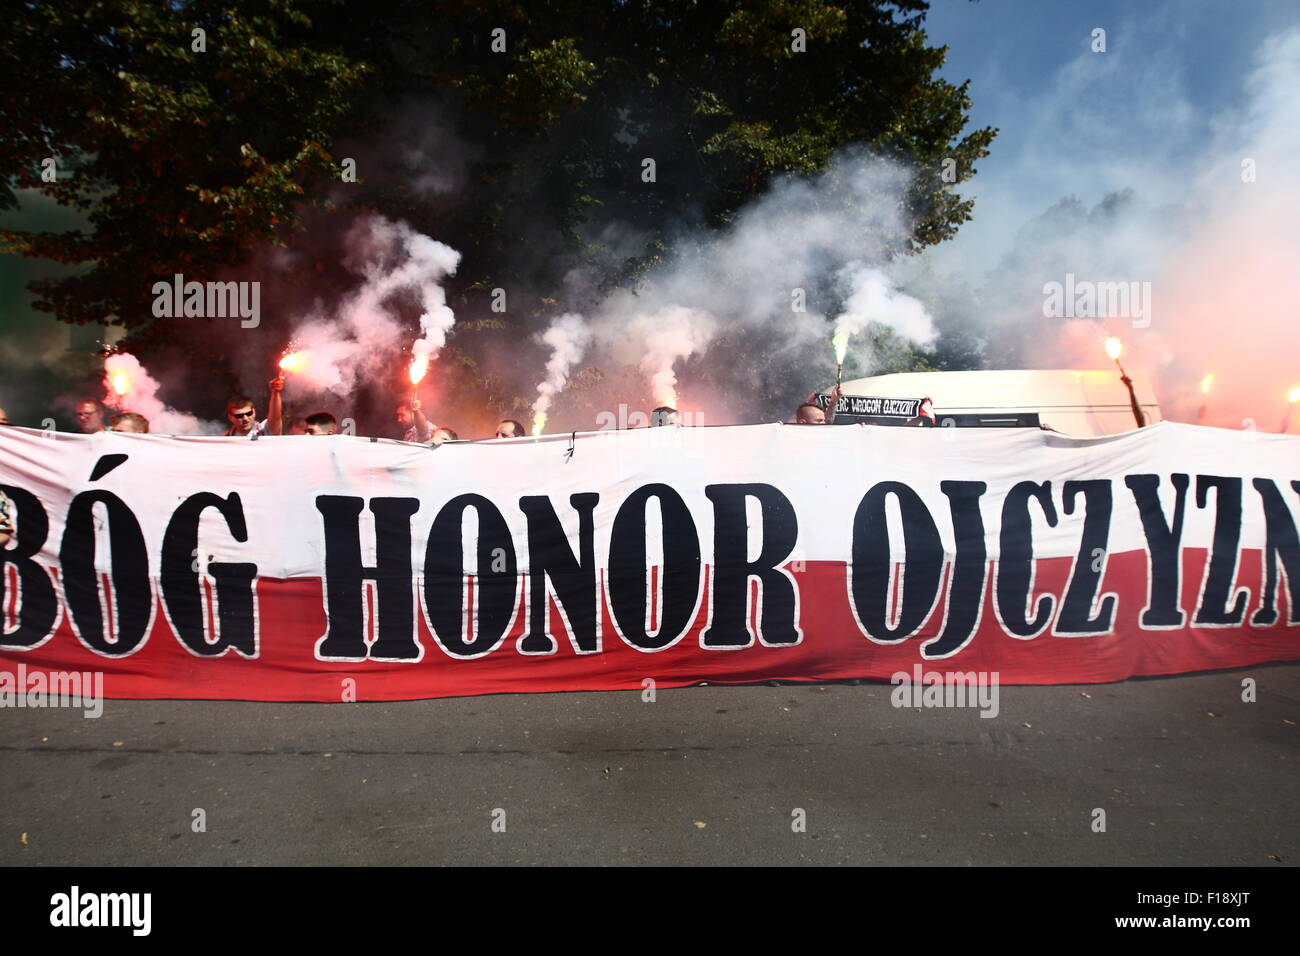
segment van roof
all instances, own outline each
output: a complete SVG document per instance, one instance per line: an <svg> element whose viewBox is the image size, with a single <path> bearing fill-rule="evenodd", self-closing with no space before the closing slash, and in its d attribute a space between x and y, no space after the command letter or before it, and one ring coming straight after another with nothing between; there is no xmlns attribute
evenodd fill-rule
<svg viewBox="0 0 1300 956"><path fill-rule="evenodd" d="M1039 413L1041 422L1063 433L1079 435L1104 435L1130 430L1136 427L1131 410L1128 391L1116 369L1087 370L993 370L897 373L845 381L841 389L845 395L905 398L931 397L936 417L945 413L962 414L1016 411ZM1149 424L1161 420L1160 408L1151 385L1143 373L1129 371L1137 398Z"/></svg>

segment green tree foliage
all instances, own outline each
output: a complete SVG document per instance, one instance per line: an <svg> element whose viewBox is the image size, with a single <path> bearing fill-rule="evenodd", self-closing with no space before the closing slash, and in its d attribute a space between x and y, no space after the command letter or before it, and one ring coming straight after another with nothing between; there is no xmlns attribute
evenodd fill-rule
<svg viewBox="0 0 1300 956"><path fill-rule="evenodd" d="M935 76L946 51L927 46L921 23L928 4L918 1L833 4L816 0L702 3L689 0L625 2L480 5L470 33L435 23L412 43L438 67L433 78L464 93L475 120L473 139L484 144L484 206L470 210L461 244L472 263L482 251L485 264L504 237L521 236L540 217L558 228L553 259L577 255L612 285L636 276L664 255L675 227L686 221L722 225L781 172L809 172L823 168L837 147L861 142L883 155L905 158L917 173L906 211L912 232L884 239L893 253L910 252L950 237L970 215L971 204L953 191L986 153L995 131L984 129L962 135L970 105L967 91ZM632 222L647 236L640 254L616 261L614 249L581 240L603 222ZM517 79L535 56L563 69L546 84ZM512 55L493 54L485 41L493 24L503 27ZM651 189L640 178L643 158L654 158L658 180ZM515 274L508 258L492 268L502 279L536 279ZM796 52L795 29L803 31L803 52ZM951 160L950 182L943 179L943 160ZM540 269L541 274L560 275L564 269Z"/></svg>
<svg viewBox="0 0 1300 956"><path fill-rule="evenodd" d="M337 198L342 143L381 142L397 104L437 102L464 154L467 172L455 195L427 202L381 154L362 164L347 201L403 218L465 253L457 294L508 283L531 290L525 312L559 296L566 270L581 264L608 286L637 276L670 250L673 231L685 222L721 226L778 173L822 169L835 149L853 141L907 160L919 171L904 210L914 227L905 235L881 237L896 255L944 240L970 215L971 204L954 191L986 153L994 130L964 132L970 103L966 90L936 77L945 50L926 45L923 0L832 3L815 0L554 0L539 2L373 0L365 5L297 0L24 4L0 41L0 165L11 177L0 185L0 208L14 205L17 189L39 189L87 213L87 229L68 233L0 232L4 250L87 267L74 276L37 283L38 305L68 322L148 323L151 282L176 272L203 278L267 242L295 243L305 209ZM635 252L598 238L607 223L631 223L640 244ZM65 175L54 184L40 182L41 159L56 156ZM656 161L656 183L641 181L644 158ZM192 49L195 28L206 31L206 52Z"/></svg>
<svg viewBox="0 0 1300 956"><path fill-rule="evenodd" d="M37 306L69 322L143 322L152 280L178 272L203 274L215 265L237 261L255 244L275 238L281 225L294 222L296 204L319 197L324 175L334 175L330 147L353 105L351 94L364 80L367 67L317 39L299 4L279 1L241 4L120 2L77 4L28 3L7 25L0 51L0 89L4 89L0 165L13 176L0 184L0 209L16 205L15 188L38 188L86 213L86 229L60 233L0 231L3 251L91 267L71 277L37 282ZM42 182L42 161L52 156L61 172L57 183Z"/></svg>

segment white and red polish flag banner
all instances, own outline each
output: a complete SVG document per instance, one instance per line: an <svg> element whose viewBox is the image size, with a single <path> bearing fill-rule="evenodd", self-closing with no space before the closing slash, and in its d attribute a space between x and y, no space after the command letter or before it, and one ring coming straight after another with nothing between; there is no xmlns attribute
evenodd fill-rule
<svg viewBox="0 0 1300 956"><path fill-rule="evenodd" d="M111 433L83 436L0 428L0 485L11 500L16 534L0 555L0 672L102 671L107 697L287 700L388 700L505 692L617 689L773 679L888 678L900 670L997 671L1003 683L1093 682L1300 659L1300 438L1162 423L1115 437L1075 439L1032 429L930 429L767 425L647 429L430 447L352 437L175 438Z"/></svg>

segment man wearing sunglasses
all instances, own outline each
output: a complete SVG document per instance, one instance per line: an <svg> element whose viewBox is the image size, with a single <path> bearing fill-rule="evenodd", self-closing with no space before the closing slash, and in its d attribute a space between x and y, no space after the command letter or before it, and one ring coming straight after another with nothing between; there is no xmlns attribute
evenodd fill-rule
<svg viewBox="0 0 1300 956"><path fill-rule="evenodd" d="M252 400L243 395L237 395L231 398L227 405L227 415L230 425L223 435L229 436L253 438L263 434L278 435L282 434L282 405L281 394L284 382L283 377L277 377L269 383L270 392L268 418L258 422Z"/></svg>

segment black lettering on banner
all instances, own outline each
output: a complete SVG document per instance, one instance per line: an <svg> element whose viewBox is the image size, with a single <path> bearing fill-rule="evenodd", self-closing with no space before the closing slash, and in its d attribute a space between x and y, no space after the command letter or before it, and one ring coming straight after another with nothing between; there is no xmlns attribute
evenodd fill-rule
<svg viewBox="0 0 1300 956"><path fill-rule="evenodd" d="M943 624L939 635L921 645L922 656L928 660L952 656L968 644L976 631L982 610L987 572L987 554L984 525L980 508L980 499L987 489L987 483L978 481L941 481L940 490L948 498L955 536L955 549L950 569Z"/></svg>
<svg viewBox="0 0 1300 956"><path fill-rule="evenodd" d="M1105 571L1109 529L1113 510L1113 497L1110 479L1089 480L1069 480L1064 483L1062 509L1064 514L1073 515L1075 508L1075 499L1081 492L1084 497L1084 519L1079 550L1075 558L1070 578L1053 633L1064 636L1109 633L1113 626L1118 596L1110 594L1103 596L1095 618L1092 613ZM1095 571L1093 555L1100 553L1102 559L1100 568Z"/></svg>
<svg viewBox="0 0 1300 956"><path fill-rule="evenodd" d="M1172 520L1167 520L1158 495L1160 477L1154 474L1130 475L1125 478L1125 483L1132 493L1142 522L1148 553L1148 590L1147 605L1140 616L1140 626L1145 629L1175 629L1184 627L1187 615L1181 606L1182 583L1181 562L1181 542L1189 477L1186 473L1174 473L1169 478L1176 495Z"/></svg>
<svg viewBox="0 0 1300 956"><path fill-rule="evenodd" d="M1243 587L1232 593L1239 561L1239 547L1242 521L1243 491L1241 478L1197 475L1196 504L1198 509L1206 507L1209 489L1215 489L1215 518L1212 544L1202 585L1199 605L1192 623L1207 626L1237 626L1243 621L1250 591ZM1230 610L1226 607L1230 598L1234 604Z"/></svg>
<svg viewBox="0 0 1300 956"><path fill-rule="evenodd" d="M1033 584L1036 572L1032 538L1032 521L1028 506L1030 499L1038 500L1049 527L1057 526L1058 516L1051 494L1051 482L1021 481L1011 488L1003 502L995 594L997 613L1002 626L1007 633L1019 639L1031 639L1038 636L1052 619L1056 600L1051 594L1042 594L1034 601ZM1028 619L1028 606L1034 603L1033 620Z"/></svg>
<svg viewBox="0 0 1300 956"><path fill-rule="evenodd" d="M878 643L898 643L914 635L928 619L939 597L939 585L944 562L944 548L933 518L916 491L901 482L880 482L873 486L861 500L854 516L851 561L848 571L849 600L859 628L869 639ZM902 585L896 626L889 626L895 603L892 598L894 574L886 515L886 501L891 494L897 499L903 529L905 556L902 566Z"/></svg>
<svg viewBox="0 0 1300 956"><path fill-rule="evenodd" d="M62 587L74 630L83 644L96 653L113 657L126 656L138 650L147 640L154 609L154 593L150 578L147 548L139 522L128 506L113 492L97 490L78 493L70 503L59 554ZM107 590L108 609L104 607L96 564L96 521L94 509L97 504L104 507L110 554L110 584ZM106 609L111 612L114 624L115 639L110 639L105 619Z"/></svg>
<svg viewBox="0 0 1300 956"><path fill-rule="evenodd" d="M697 614L702 592L701 574L702 564L697 530L688 507L674 489L667 485L655 483L643 486L632 493L620 505L612 526L609 555L608 588L611 615L619 636L631 646L644 651L662 650L675 644L689 629ZM649 597L647 593L647 504L652 497L658 501L662 519L662 541L664 564L658 596L661 608L656 634L649 634Z"/></svg>
<svg viewBox="0 0 1300 956"><path fill-rule="evenodd" d="M249 658L257 657L257 633L253 585L258 565L251 563L209 562L205 568L215 581L215 597L217 608L215 641L210 641L207 632L206 593L193 563L198 545L198 530L203 512L210 508L219 511L234 541L242 543L248 540L247 527L239 493L233 492L225 497L205 492L191 495L174 512L165 530L161 553L160 585L167 616L181 644L197 656L219 656L232 648L240 655Z"/></svg>
<svg viewBox="0 0 1300 956"><path fill-rule="evenodd" d="M466 659L479 658L491 652L501 643L516 615L520 586L515 549L507 523L493 502L480 494L464 494L447 501L435 518L427 542L424 566L424 611L429 627L441 647L452 656ZM473 614L469 608L469 578L464 571L463 532L465 513L472 509L477 517L476 569L474 574L475 596Z"/></svg>
<svg viewBox="0 0 1300 956"><path fill-rule="evenodd" d="M97 459L89 476L89 481L94 482L110 473L128 460L129 455L118 453L103 455Z"/></svg>
<svg viewBox="0 0 1300 956"><path fill-rule="evenodd" d="M757 624L758 638L764 646L786 646L800 643L803 635L798 623L799 596L793 576L778 567L788 559L797 542L798 519L788 498L770 484L716 484L706 486L705 493L714 507L714 545L709 620L699 639L703 648L741 648L753 645L756 636L750 628L750 580L755 577L759 583ZM750 498L759 502L761 553L753 562L748 561L749 541L747 502Z"/></svg>
<svg viewBox="0 0 1300 956"><path fill-rule="evenodd" d="M1260 606L1251 619L1252 626L1266 626L1276 623L1278 616L1275 602L1279 584L1278 565L1280 561L1287 585L1288 607L1288 626L1300 625L1300 540L1295 522L1274 481L1256 477L1252 483L1262 500L1266 527L1266 537L1262 557L1264 567ZM1290 486L1300 495L1300 481L1291 481Z"/></svg>
<svg viewBox="0 0 1300 956"><path fill-rule="evenodd" d="M325 547L325 590L327 632L316 644L317 660L359 661L366 659L389 661L419 661L424 649L416 639L410 520L420 507L417 498L379 497L370 500L369 509L374 516L376 541L376 566L362 565L359 518L364 500L355 496L318 495L315 504L322 516ZM375 582L375 641L367 648L367 617L365 582Z"/></svg>
<svg viewBox="0 0 1300 956"><path fill-rule="evenodd" d="M599 500L598 493L571 494L569 501L579 517L578 553L576 557L550 499L545 496L524 496L518 503L527 520L528 574L527 628L517 646L521 653L535 655L555 654L558 646L548 628L548 594L553 594L576 653L594 653L600 651L600 624L597 571L594 553L594 509Z"/></svg>
<svg viewBox="0 0 1300 956"><path fill-rule="evenodd" d="M12 506L11 518L15 526L15 535L9 546L0 549L0 609L8 605L15 608L17 620L15 628L0 635L0 650L27 650L38 646L51 637L57 627L60 611L53 581L48 571L33 560L45 543L49 527L47 514L39 499L28 491L9 485L0 485L0 489L9 499ZM13 565L17 574L17 585L12 600L8 593L6 564Z"/></svg>

